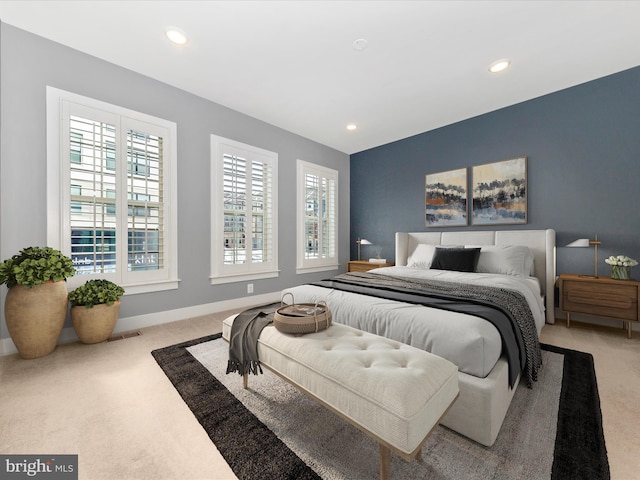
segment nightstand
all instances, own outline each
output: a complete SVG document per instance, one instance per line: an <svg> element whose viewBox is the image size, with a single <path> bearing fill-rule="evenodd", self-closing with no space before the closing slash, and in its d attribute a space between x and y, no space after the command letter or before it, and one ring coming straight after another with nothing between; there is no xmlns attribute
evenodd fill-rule
<svg viewBox="0 0 640 480"><path fill-rule="evenodd" d="M348 261L347 272L366 272L373 269L384 267L394 266L394 263L377 263L366 261Z"/></svg>
<svg viewBox="0 0 640 480"><path fill-rule="evenodd" d="M559 281L560 309L566 313L567 319L567 327L570 326L570 313L578 313L623 321L626 325L628 338L631 338L632 322L638 322L640 318L638 301L640 286L640 282L633 280L616 280L609 277L594 277L565 274L561 274Z"/></svg>

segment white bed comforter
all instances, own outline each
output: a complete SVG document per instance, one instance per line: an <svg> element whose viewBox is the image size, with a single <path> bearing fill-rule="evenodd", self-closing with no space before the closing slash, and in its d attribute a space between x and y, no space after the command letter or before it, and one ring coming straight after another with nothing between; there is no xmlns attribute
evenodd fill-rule
<svg viewBox="0 0 640 480"><path fill-rule="evenodd" d="M333 321L399 341L427 351L444 358L457 365L460 371L474 376L483 378L488 375L501 355L501 340L497 329L489 322L475 316L346 292L310 285L303 285L283 290L294 294L295 303L313 303L324 300L332 311ZM497 286L520 292L529 303L539 334L545 321L544 305L537 279L505 275L470 273L400 267L377 268L368 272L412 279L440 279L444 281Z"/></svg>

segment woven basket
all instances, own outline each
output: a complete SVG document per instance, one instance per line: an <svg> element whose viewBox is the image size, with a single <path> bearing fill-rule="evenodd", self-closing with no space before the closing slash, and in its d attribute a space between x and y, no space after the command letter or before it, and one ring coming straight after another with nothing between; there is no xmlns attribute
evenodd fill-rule
<svg viewBox="0 0 640 480"><path fill-rule="evenodd" d="M274 316L274 325L281 333L296 334L302 334L316 332L328 328L331 324L331 312L325 302L321 301L317 303L295 303L293 295L290 291L283 295L281 300L282 306L275 311ZM284 299L287 295L291 295L292 303L288 305L284 305Z"/></svg>

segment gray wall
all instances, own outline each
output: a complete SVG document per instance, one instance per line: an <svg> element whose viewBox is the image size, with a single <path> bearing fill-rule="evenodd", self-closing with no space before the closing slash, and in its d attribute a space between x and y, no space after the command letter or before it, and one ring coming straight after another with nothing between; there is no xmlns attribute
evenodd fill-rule
<svg viewBox="0 0 640 480"><path fill-rule="evenodd" d="M349 256L349 157L342 153L149 78L5 24L0 24L0 100L1 104L0 171L0 258L4 260L26 246L46 244L46 186L45 89L48 85L177 122L178 129L178 239L180 288L167 292L126 296L121 307L121 318L204 304L246 296L246 283L211 286L209 282L210 248L210 187L209 182L210 134L216 134L279 153L279 278L254 281L255 295L280 291L289 286L326 277L326 273L299 275L295 273L295 247L296 159L301 159L338 170L340 187L339 232L340 263L344 268ZM0 338L8 338L4 317L0 323ZM7 292L2 286L2 300Z"/></svg>
<svg viewBox="0 0 640 480"><path fill-rule="evenodd" d="M565 248L566 244L578 238L592 238L596 233L602 242L599 252L599 275L609 275L610 269L603 260L611 254L624 254L640 260L640 66L626 71L376 148L351 155L351 256L356 254L353 245L358 236L383 246L382 257L394 259L394 231L426 231L424 198L425 174L489 163L525 155L528 159L528 225L502 226L496 228L556 229L558 273L593 274L593 249ZM484 230L493 228L468 226L455 229ZM631 273L640 280L640 265Z"/></svg>

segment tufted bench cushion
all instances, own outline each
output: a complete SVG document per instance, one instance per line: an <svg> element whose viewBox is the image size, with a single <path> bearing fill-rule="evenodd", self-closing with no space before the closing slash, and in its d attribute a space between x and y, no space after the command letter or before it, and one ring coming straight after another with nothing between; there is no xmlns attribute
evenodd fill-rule
<svg viewBox="0 0 640 480"><path fill-rule="evenodd" d="M417 456L428 435L458 395L458 368L450 362L427 352L386 338L364 332L345 325L334 323L331 327L320 332L297 336L282 333L270 326L264 329L258 341L258 351L261 363L272 370L369 434L407 459ZM229 339L234 316L226 319L223 324L223 338Z"/></svg>

